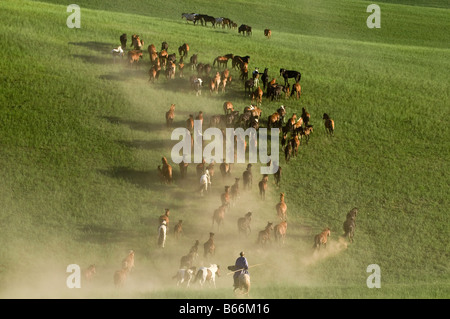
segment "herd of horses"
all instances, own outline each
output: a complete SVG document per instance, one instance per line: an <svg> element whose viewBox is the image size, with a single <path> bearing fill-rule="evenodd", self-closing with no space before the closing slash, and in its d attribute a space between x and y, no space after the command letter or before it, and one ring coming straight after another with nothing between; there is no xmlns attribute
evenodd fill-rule
<svg viewBox="0 0 450 319"><path fill-rule="evenodd" d="M233 127L253 127L257 129L266 122L267 128L276 127L281 129L281 149L285 154L285 163L298 154L298 149L304 138L307 144L314 128L310 121L311 116L303 106L301 117L294 112L288 119L286 107L282 105L272 114L267 117L267 121L261 117L263 97L272 100L278 100L282 97L300 99L302 91L300 84L301 75L299 71L280 68L279 75L284 80L282 84L277 83L276 78L269 76L268 67L261 74L257 68L253 72L249 72L250 56L229 53L217 56L212 63L200 63L197 54L190 55L190 46L186 43L176 46L178 53L169 53L169 44L163 41L159 50L152 44L148 45L147 50L150 58L149 81L153 83L158 80L160 72L164 71L168 80L174 79L176 73L181 79L186 65L191 72L189 79L190 88L199 96L203 87L207 83L211 94L223 93L232 82L232 71L239 71L238 79L243 83L245 97L251 97L251 105L245 107L242 113L235 109L231 100L223 103L223 114L211 115L209 126L222 128ZM252 189L253 182L252 165L248 164L246 169L234 179L234 183L226 185L212 214L212 224L210 229L220 231L226 217L231 209L237 209L241 196ZM199 255L199 243L197 239L189 252L180 258L180 266L175 276L178 286L189 286L197 281L202 287L207 281L214 287L216 276L220 276L220 266L213 262L207 267L196 267L195 263ZM272 242L284 245L287 233L287 204L285 200L285 193L281 191L279 200L273 207L274 215L278 220L277 224L269 220L264 228L257 232L256 244L265 250ZM214 27L237 28L236 24L228 18L215 18L208 15L183 12L182 17L195 25L199 22L205 26L209 23ZM133 34L130 49L126 55L130 64L138 64L143 57L144 40L138 35ZM158 173L163 183L169 185L174 183L174 174L172 166L165 156L161 156L161 164L157 166ZM252 234L251 224L253 213L249 212L237 219L237 236L247 238ZM343 225L344 237L353 242L356 222L357 207L347 213L347 218ZM216 245L214 232L209 232L209 238L203 245L203 256L206 261L215 257ZM328 227L312 238L315 251L325 246L332 231ZM196 166L196 176L197 180L207 172L209 177L214 181L214 163L208 164L204 161ZM114 276L115 286L122 286L134 266L134 258L132 268L126 263ZM269 185L269 176L264 174L258 182L258 192L261 201L265 201ZM124 56L127 49L127 34L122 34L119 38L121 45L112 51L113 57ZM232 163L220 163L222 182L233 176ZM322 117L327 134L334 135L334 120L325 112ZM171 104L165 115L165 124L169 128L173 125L175 117L175 104ZM188 172L189 164L183 161L179 164L180 178L185 180L189 177ZM250 287L250 276L242 276L240 283L242 292L248 294ZM179 221L173 229L174 239L179 239L182 234L183 220ZM238 29L239 34L251 35L253 30L250 26L242 24ZM273 176L276 187L280 188L281 166ZM192 134L194 117L193 112L186 121L187 127ZM167 210L160 222L164 220L169 230L169 216ZM271 38L271 29L264 29L264 36ZM195 119L203 121L203 112L199 111ZM293 85L288 84L290 79L294 80Z"/></svg>

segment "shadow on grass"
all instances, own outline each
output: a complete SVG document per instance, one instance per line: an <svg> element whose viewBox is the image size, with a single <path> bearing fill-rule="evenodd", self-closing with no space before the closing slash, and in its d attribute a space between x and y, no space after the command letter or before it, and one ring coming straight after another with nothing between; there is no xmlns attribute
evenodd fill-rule
<svg viewBox="0 0 450 319"><path fill-rule="evenodd" d="M119 45L114 45L110 43L92 41L88 41L86 42L68 42L68 44L77 46L81 46L95 51L100 52L109 53L113 48L117 48L118 46Z"/></svg>
<svg viewBox="0 0 450 319"><path fill-rule="evenodd" d="M112 58L110 60L110 58L94 56L86 55L79 55L77 54L72 56L75 58L78 58L83 60L86 63L98 64L105 65L114 64L114 62Z"/></svg>
<svg viewBox="0 0 450 319"><path fill-rule="evenodd" d="M127 120L112 116L104 116L101 118L108 120L110 123L115 124L125 125L129 127L130 129L135 130L146 132L151 132L160 131L166 129L166 127L165 123L156 123L158 124L152 123L139 121Z"/></svg>
<svg viewBox="0 0 450 319"><path fill-rule="evenodd" d="M139 188L148 189L154 188L156 183L158 186L162 184L161 183L157 170L157 166L152 170L148 171L144 171L136 170L131 168L123 167L115 167L109 170L99 170L100 173L104 175L109 177L114 178L125 181L134 185Z"/></svg>

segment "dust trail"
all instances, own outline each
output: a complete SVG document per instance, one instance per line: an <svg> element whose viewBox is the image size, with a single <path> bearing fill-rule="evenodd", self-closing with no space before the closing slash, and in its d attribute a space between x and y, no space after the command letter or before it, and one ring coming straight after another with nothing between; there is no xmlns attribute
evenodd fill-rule
<svg viewBox="0 0 450 319"><path fill-rule="evenodd" d="M338 240L328 240L327 246L319 249L315 249L311 255L301 258L301 264L305 266L310 266L321 260L328 258L333 257L337 255L343 251L349 246L344 237L340 236Z"/></svg>

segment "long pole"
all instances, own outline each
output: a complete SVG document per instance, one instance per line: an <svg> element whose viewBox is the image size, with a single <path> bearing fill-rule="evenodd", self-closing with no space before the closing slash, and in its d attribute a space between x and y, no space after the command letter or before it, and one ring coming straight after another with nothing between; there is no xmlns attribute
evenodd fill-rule
<svg viewBox="0 0 450 319"><path fill-rule="evenodd" d="M234 274L236 272L244 270L244 268L243 268L227 273L226 275ZM254 267L265 264L263 263L259 263L261 264L257 264L247 267L250 268Z"/></svg>

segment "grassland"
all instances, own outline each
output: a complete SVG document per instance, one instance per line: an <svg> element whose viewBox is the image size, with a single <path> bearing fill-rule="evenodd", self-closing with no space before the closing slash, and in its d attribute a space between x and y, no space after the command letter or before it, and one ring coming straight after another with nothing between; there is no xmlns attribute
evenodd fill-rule
<svg viewBox="0 0 450 319"><path fill-rule="evenodd" d="M381 3L382 27L376 30L365 27L367 1L284 1L280 3L262 3L255 1L227 1L221 4L192 0L181 3L172 1L77 1L82 9L80 30L66 27L66 4L62 1L1 1L0 40L2 44L0 111L1 210L0 215L0 297L4 298L233 298L230 276L219 277L216 290L177 289L173 279L180 257L185 254L196 239L205 242L210 231L215 230L218 249L214 262L224 266L233 264L240 250L246 250L250 264L265 264L252 269L252 298L448 298L450 294L449 249L445 239L449 236L449 113L449 73L450 69L448 4L433 2L431 7ZM258 199L255 182L260 179L255 166L253 188L229 211L223 230L211 229L211 214L219 205L219 194L227 182L216 176L211 196L201 199L192 191L197 181L191 164L188 181L181 181L175 165L175 184L161 185L156 168L162 156L170 157L170 131L164 127L164 113L172 103L177 105L175 126L182 126L189 114L202 110L207 116L220 113L223 102L230 99L239 111L250 102L237 79L225 94L195 96L183 78L169 81L162 77L156 84L148 84L149 54L145 54L139 69L130 68L124 61L114 61L108 52L119 44L121 33L141 35L146 45L167 41L173 51L186 41L202 63L211 63L216 56L231 53L251 56L250 67L269 68L269 74L281 81L279 67L301 70L303 94L300 100L263 101L263 114L269 115L284 103L290 115L305 106L311 114L315 130L309 144L301 147L300 156L286 164L282 158L283 175L280 189L271 184L269 196L264 204ZM274 208L280 191L286 194L289 223L286 244L262 249L255 245L257 231L276 218ZM180 19L181 12L187 11L227 17L253 26L253 37L244 37L233 31L191 25ZM172 221L185 220L185 235L179 243L169 236L165 250L156 248L157 217L170 206ZM66 266L75 263L84 268L95 262L98 273L94 283L81 289L66 288ZM136 270L123 290L114 289L112 275L129 249L136 250ZM359 208L355 243L346 246L339 239L346 213L355 206ZM250 210L254 212L253 232L247 241L236 237L235 220ZM327 252L312 254L312 237L328 225L333 230ZM367 265L380 265L382 289L367 289ZM336 121L335 137L328 138L320 116L326 111ZM236 165L233 176L240 177L245 166ZM273 38L265 39L262 30L271 27Z"/></svg>

